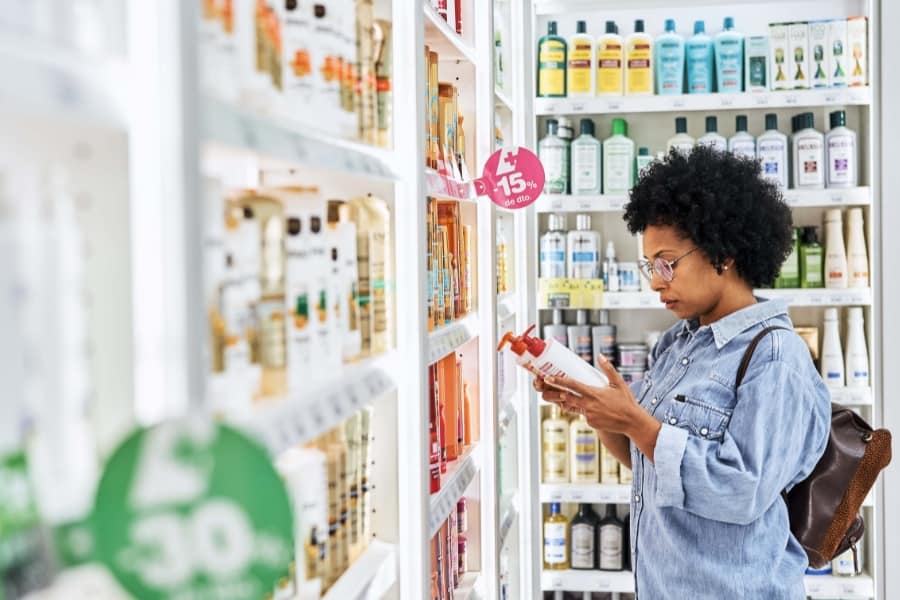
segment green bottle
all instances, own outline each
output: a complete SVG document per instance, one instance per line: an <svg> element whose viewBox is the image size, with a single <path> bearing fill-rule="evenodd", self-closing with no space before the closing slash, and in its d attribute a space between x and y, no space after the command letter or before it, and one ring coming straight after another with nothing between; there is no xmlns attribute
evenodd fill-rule
<svg viewBox="0 0 900 600"><path fill-rule="evenodd" d="M567 93L566 80L567 52L567 45L565 39L557 35L557 21L549 21L548 26L548 34L540 39L538 43L538 50L537 97L566 97Z"/></svg>
<svg viewBox="0 0 900 600"><path fill-rule="evenodd" d="M781 269L775 283L775 288L784 288L795 289L800 287L800 249L798 228L792 229L792 249Z"/></svg>
<svg viewBox="0 0 900 600"><path fill-rule="evenodd" d="M822 246L818 243L817 228L813 226L807 226L802 228L802 235L800 249L800 288L824 288L824 255Z"/></svg>

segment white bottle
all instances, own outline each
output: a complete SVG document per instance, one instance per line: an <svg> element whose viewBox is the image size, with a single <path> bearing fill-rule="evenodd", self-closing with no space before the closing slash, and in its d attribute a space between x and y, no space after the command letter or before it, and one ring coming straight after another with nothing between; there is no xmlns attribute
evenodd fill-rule
<svg viewBox="0 0 900 600"><path fill-rule="evenodd" d="M703 145L708 146L716 150L723 152L727 151L727 140L717 132L717 116L708 116L705 121L706 125L706 133L697 141L698 145Z"/></svg>
<svg viewBox="0 0 900 600"><path fill-rule="evenodd" d="M582 358L555 339L543 340L529 335L536 327L533 325L520 336L505 335L501 344L501 349L506 343L510 344L512 352L521 356L528 355L532 358L530 362L531 367L545 377L569 377L590 386L603 387L608 385L608 380L602 372L594 368Z"/></svg>
<svg viewBox="0 0 900 600"><path fill-rule="evenodd" d="M561 409L554 405L551 410L551 415L542 422L542 482L547 483L569 483L568 446L568 439L569 425L567 420L562 417Z"/></svg>
<svg viewBox="0 0 900 600"><path fill-rule="evenodd" d="M615 249L613 241L609 241L607 245L605 256L603 263L603 278L605 291L612 292L620 292L619 272Z"/></svg>
<svg viewBox="0 0 900 600"><path fill-rule="evenodd" d="M840 209L831 209L826 212L825 224L826 228L826 244L824 268L825 272L825 287L832 289L845 289L848 285L848 274L847 257L843 237L842 219Z"/></svg>
<svg viewBox="0 0 900 600"><path fill-rule="evenodd" d="M566 278L566 244L565 219L564 215L551 214L548 219L549 230L540 238L540 278Z"/></svg>
<svg viewBox="0 0 900 600"><path fill-rule="evenodd" d="M676 135L669 139L667 145L667 151L670 151L674 148L686 154L692 151L695 144L695 139L687 134L687 119L684 117L678 117L675 119L676 129Z"/></svg>
<svg viewBox="0 0 900 600"><path fill-rule="evenodd" d="M788 140L786 135L778 131L777 115L773 113L765 114L766 131L757 138L757 156L760 161L762 176L783 188L788 189Z"/></svg>
<svg viewBox="0 0 900 600"><path fill-rule="evenodd" d="M591 229L591 216L586 214L577 214L576 219L576 229L568 232L567 237L567 277L571 279L596 279L599 274L600 240L600 234Z"/></svg>
<svg viewBox="0 0 900 600"><path fill-rule="evenodd" d="M612 121L612 136L603 142L603 168L604 172L603 179L604 193L612 195L625 195L633 187L635 146L633 141L627 137L627 122L623 119L617 118Z"/></svg>
<svg viewBox="0 0 900 600"><path fill-rule="evenodd" d="M852 288L867 288L869 284L869 268L866 243L863 226L863 214L861 208L850 208L848 212L847 268L848 272L848 285Z"/></svg>
<svg viewBox="0 0 900 600"><path fill-rule="evenodd" d="M756 159L756 141L754 137L748 133L748 120L746 115L738 115L736 118L736 133L728 141L728 150L735 155L745 157L752 159Z"/></svg>
<svg viewBox="0 0 900 600"><path fill-rule="evenodd" d="M792 137L793 151L794 188L799 189L823 189L825 184L825 144L824 135L814 128L814 115L810 111L799 116L798 123L800 128Z"/></svg>
<svg viewBox="0 0 900 600"><path fill-rule="evenodd" d="M830 129L826 137L827 187L856 187L858 182L857 167L857 138L856 133L846 127L846 115L845 111L840 110L830 113Z"/></svg>
<svg viewBox="0 0 900 600"><path fill-rule="evenodd" d="M602 191L601 161L602 153L602 143L594 136L595 132L594 123L591 119L582 119L580 123L580 135L571 143L571 191L573 195L599 195Z"/></svg>
<svg viewBox="0 0 900 600"><path fill-rule="evenodd" d="M545 172L545 183L544 194L566 194L569 186L569 147L566 141L559 136L559 121L555 119L549 119L546 125L548 134L538 143L538 155Z"/></svg>
<svg viewBox="0 0 900 600"><path fill-rule="evenodd" d="M846 383L848 387L869 387L869 368L868 355L865 337L862 307L850 307L848 311L845 368Z"/></svg>
<svg viewBox="0 0 900 600"><path fill-rule="evenodd" d="M821 376L829 387L839 388L845 386L845 363L842 351L838 323L838 312L836 308L827 308L825 312L824 331L821 354L820 367Z"/></svg>
<svg viewBox="0 0 900 600"><path fill-rule="evenodd" d="M863 556L863 544L858 543L856 549L856 564L854 559L854 552L852 548L835 558L832 562L832 573L836 576L845 577L849 577L857 575L856 569L856 565L864 565Z"/></svg>
<svg viewBox="0 0 900 600"><path fill-rule="evenodd" d="M571 97L586 96L594 96L596 92L596 72L594 37L587 33L586 21L578 20L576 26L576 33L568 39L567 66L567 96Z"/></svg>
<svg viewBox="0 0 900 600"><path fill-rule="evenodd" d="M570 424L569 455L570 475L572 483L596 483L600 480L599 463L600 446L597 432L588 424L584 415L580 415Z"/></svg>

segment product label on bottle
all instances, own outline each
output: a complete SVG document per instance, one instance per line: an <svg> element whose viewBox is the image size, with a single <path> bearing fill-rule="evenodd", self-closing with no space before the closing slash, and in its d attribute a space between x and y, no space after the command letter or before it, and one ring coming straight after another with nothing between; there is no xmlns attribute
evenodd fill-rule
<svg viewBox="0 0 900 600"><path fill-rule="evenodd" d="M572 194L585 193L594 193L599 194L601 190L600 179L600 156L601 150L599 144L577 143L572 145Z"/></svg>
<svg viewBox="0 0 900 600"><path fill-rule="evenodd" d="M599 565L600 569L611 570L618 570L623 568L623 530L619 525L607 525L601 526L600 537L600 552Z"/></svg>
<svg viewBox="0 0 900 600"><path fill-rule="evenodd" d="M847 135L836 135L828 138L828 151L829 175L828 179L829 185L852 185L855 179L855 154L856 148L854 137Z"/></svg>
<svg viewBox="0 0 900 600"><path fill-rule="evenodd" d="M761 165L762 176L783 187L787 186L786 173L786 146L780 141L760 141L758 144L758 155Z"/></svg>
<svg viewBox="0 0 900 600"><path fill-rule="evenodd" d="M683 87L683 57L681 51L681 45L676 40L659 42L658 47L657 60L658 68L658 94L678 94L682 93Z"/></svg>
<svg viewBox="0 0 900 600"><path fill-rule="evenodd" d="M565 194L567 191L568 175L568 164L566 148L562 145L551 145L539 145L539 156L545 172L545 193L552 194Z"/></svg>
<svg viewBox="0 0 900 600"><path fill-rule="evenodd" d="M585 523L579 523L572 526L572 548L571 567L577 569L593 569L595 564L595 528L589 524Z"/></svg>
<svg viewBox="0 0 900 600"><path fill-rule="evenodd" d="M591 85L591 81L593 73L593 45L590 40L578 39L573 42L569 50L568 65L568 94L587 94L592 92Z"/></svg>
<svg viewBox="0 0 900 600"><path fill-rule="evenodd" d="M688 62L688 92L693 94L696 93L708 93L712 92L712 73L711 46L704 44L691 44L689 41L686 46L686 58Z"/></svg>
<svg viewBox="0 0 900 600"><path fill-rule="evenodd" d="M617 42L601 42L598 48L598 76L597 85L599 94L621 94L623 90L623 63L623 49L621 44Z"/></svg>
<svg viewBox="0 0 900 600"><path fill-rule="evenodd" d="M801 140L797 142L797 165L798 187L815 187L824 185L824 172L822 167L823 157L823 146L820 140L807 139L809 140Z"/></svg>
<svg viewBox="0 0 900 600"><path fill-rule="evenodd" d="M717 57L719 64L720 77L718 83L718 91L721 93L729 93L740 92L742 89L742 40L734 39L727 39L718 42L719 50Z"/></svg>
<svg viewBox="0 0 900 600"><path fill-rule="evenodd" d="M825 262L826 268L826 287L831 288L843 288L847 286L847 272L840 267L846 267L845 256L841 253L829 253L826 257Z"/></svg>
<svg viewBox="0 0 900 600"><path fill-rule="evenodd" d="M647 41L640 41L633 44L629 49L626 65L627 73L627 94L648 93L652 93L651 46Z"/></svg>
<svg viewBox="0 0 900 600"><path fill-rule="evenodd" d="M632 152L625 148L610 148L605 154L605 188L604 192L607 194L626 194L630 189L632 184L633 166L632 162L633 158Z"/></svg>
<svg viewBox="0 0 900 600"><path fill-rule="evenodd" d="M541 43L539 55L539 69L538 94L542 96L563 96L566 92L565 65L566 57L566 48L564 43L558 40L548 40Z"/></svg>
<svg viewBox="0 0 900 600"><path fill-rule="evenodd" d="M755 143L751 140L739 140L732 143L731 152L736 155L756 159L756 152Z"/></svg>
<svg viewBox="0 0 900 600"><path fill-rule="evenodd" d="M768 57L764 54L761 55L751 56L748 59L748 68L749 70L747 75L748 83L750 89L747 91L768 90L767 75L767 67Z"/></svg>
<svg viewBox="0 0 900 600"><path fill-rule="evenodd" d="M566 523L544 523L544 559L547 564L551 565L564 564L567 558L566 537Z"/></svg>
<svg viewBox="0 0 900 600"><path fill-rule="evenodd" d="M806 260L805 281L806 287L822 287L824 283L823 276L823 262L821 254L817 253L813 254L806 254Z"/></svg>

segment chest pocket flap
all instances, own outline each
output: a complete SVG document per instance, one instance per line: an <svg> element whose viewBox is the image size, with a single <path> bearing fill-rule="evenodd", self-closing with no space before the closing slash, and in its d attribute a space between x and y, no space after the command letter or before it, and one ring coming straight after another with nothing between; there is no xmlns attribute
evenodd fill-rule
<svg viewBox="0 0 900 600"><path fill-rule="evenodd" d="M722 438L730 420L733 411L709 405L689 396L678 395L669 402L665 415L665 422L670 425L686 429L692 434L710 440L717 440Z"/></svg>

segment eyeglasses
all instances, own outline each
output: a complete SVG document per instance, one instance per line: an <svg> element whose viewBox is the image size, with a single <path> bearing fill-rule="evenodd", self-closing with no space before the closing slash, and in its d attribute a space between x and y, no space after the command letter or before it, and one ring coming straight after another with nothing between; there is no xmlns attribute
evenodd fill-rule
<svg viewBox="0 0 900 600"><path fill-rule="evenodd" d="M674 268L678 262L700 248L696 247L686 253L671 261L658 257L652 260L643 259L638 263L642 274L648 281L652 280L654 272L658 274L663 281L670 282L674 280Z"/></svg>

